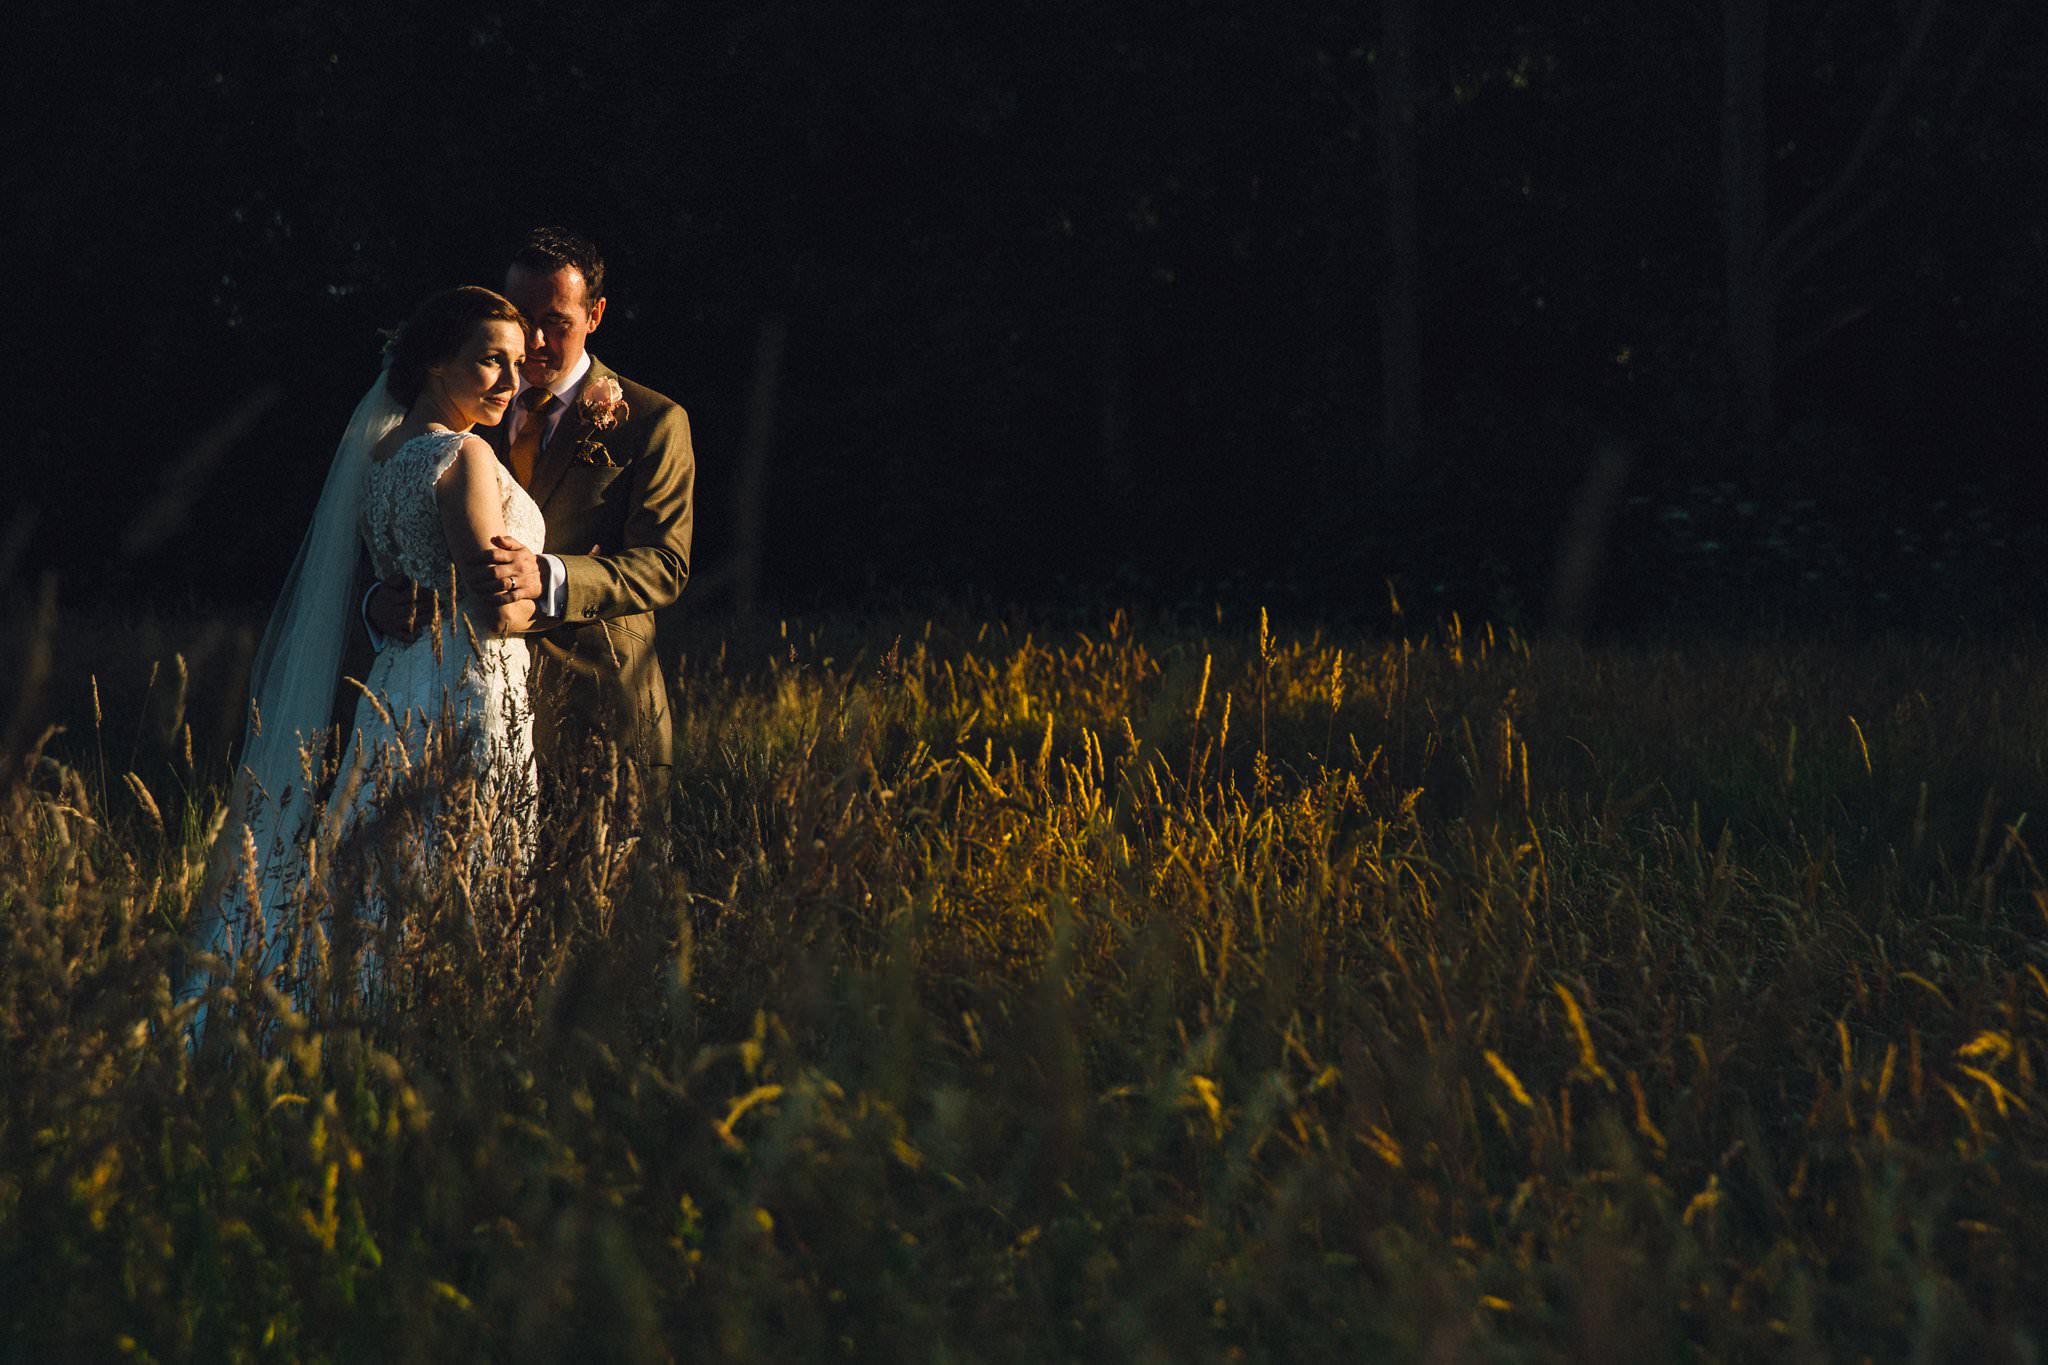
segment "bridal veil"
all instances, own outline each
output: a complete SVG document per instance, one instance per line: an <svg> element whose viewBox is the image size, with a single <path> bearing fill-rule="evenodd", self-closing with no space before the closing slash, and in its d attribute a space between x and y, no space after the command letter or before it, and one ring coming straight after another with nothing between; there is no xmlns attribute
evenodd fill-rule
<svg viewBox="0 0 2048 1365"><path fill-rule="evenodd" d="M266 972L282 963L284 910L306 876L308 844L325 733L331 721L344 648L356 614L355 587L360 541L359 525L370 452L405 416L381 375L356 407L339 443L312 519L251 665L249 717L225 823L215 847L207 891L198 907L194 947L228 961L254 950L248 889L254 884L269 933L257 971ZM182 993L187 998L205 988L204 972L188 969Z"/></svg>

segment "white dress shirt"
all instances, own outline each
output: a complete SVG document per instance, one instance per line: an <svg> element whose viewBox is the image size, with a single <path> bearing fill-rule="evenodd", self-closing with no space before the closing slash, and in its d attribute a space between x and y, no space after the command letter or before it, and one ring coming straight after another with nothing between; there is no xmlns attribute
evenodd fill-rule
<svg viewBox="0 0 2048 1365"><path fill-rule="evenodd" d="M573 404L578 390L592 367L592 357L586 349L576 365L547 387L557 401L544 420L548 424L540 443L543 448L553 439L560 423ZM536 549L542 583L540 596L535 609L542 615L560 618L564 613L566 602L566 569L558 556L540 552L538 547L528 547ZM525 424L536 419L517 400L529 386L523 379L510 410L512 425L507 434L507 445L517 439Z"/></svg>

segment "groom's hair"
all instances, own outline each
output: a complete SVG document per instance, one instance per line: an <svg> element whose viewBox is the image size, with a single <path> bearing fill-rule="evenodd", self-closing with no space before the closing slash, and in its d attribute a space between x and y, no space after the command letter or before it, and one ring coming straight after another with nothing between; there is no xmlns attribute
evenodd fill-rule
<svg viewBox="0 0 2048 1365"><path fill-rule="evenodd" d="M506 321L525 333L528 325L520 310L507 299L492 290L478 286L463 286L433 295L422 303L397 333L390 346L390 363L385 385L399 403L410 408L422 394L431 368L456 356L478 326L487 321Z"/></svg>
<svg viewBox="0 0 2048 1365"><path fill-rule="evenodd" d="M550 275L563 268L573 268L581 274L586 284L586 301L593 302L604 297L604 260L594 244L569 230L557 227L542 227L531 230L510 263L539 275Z"/></svg>

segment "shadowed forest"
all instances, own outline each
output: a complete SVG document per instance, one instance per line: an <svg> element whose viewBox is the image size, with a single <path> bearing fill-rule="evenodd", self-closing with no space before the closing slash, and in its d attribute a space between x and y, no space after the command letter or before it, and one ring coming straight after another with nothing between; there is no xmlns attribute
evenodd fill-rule
<svg viewBox="0 0 2048 1365"><path fill-rule="evenodd" d="M1659 6L1121 4L749 4L494 6L446 11L385 3L119 12L124 59L109 59L101 23L46 9L8 57L30 136L5 168L23 348L52 372L52 393L22 407L0 559L14 583L58 569L70 600L266 603L385 328L433 288L498 278L511 240L539 220L577 224L610 253L613 307L595 350L691 409L701 465L698 571L688 602L847 603L947 586L1032 602L1252 600L1383 622L1389 579L1408 608L1575 629L1842 619L1939 628L2030 614L2048 554L2037 519L2048 208L2048 22L2019 0L1696 0Z"/></svg>
<svg viewBox="0 0 2048 1365"><path fill-rule="evenodd" d="M6 43L14 421L0 528L0 1187L0 1360L1242 1362L2038 1361L2048 1292L2048 885L2028 818L2048 804L2042 430L2048 322L2048 15L2032 0L1677 0L1663 4L834 3L311 5L33 8ZM690 409L700 473L693 582L661 627L676 751L665 803L623 762L558 776L521 869L460 856L497 840L474 769L433 749L346 841L317 818L283 899L223 840L257 634L387 330L432 290L499 279L512 243L537 222L576 226L606 248L610 306L592 350ZM306 746L309 803L347 800L338 746ZM234 907L232 953L199 952L197 922Z"/></svg>

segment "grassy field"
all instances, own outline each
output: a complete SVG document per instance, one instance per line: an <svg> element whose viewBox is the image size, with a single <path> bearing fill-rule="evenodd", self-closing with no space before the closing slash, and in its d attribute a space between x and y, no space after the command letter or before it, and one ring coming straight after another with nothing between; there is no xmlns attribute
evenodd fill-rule
<svg viewBox="0 0 2048 1365"><path fill-rule="evenodd" d="M2030 853L2028 814L2048 804L2048 646L2037 640L1534 645L1481 627L1382 640L1269 632L1259 618L1134 625L1116 614L1079 630L950 619L685 628L674 797L667 824L641 819L633 781L601 783L553 821L532 883L466 876L455 858L412 880L390 922L336 935L321 972L288 998L242 972L215 994L208 1049L187 1049L169 975L219 815L247 633L150 622L24 620L0 796L0 1360L1810 1361L2035 1361L2048 1314L2048 884ZM351 987L365 939L382 962L371 997ZM458 802L431 837L467 840Z"/></svg>

